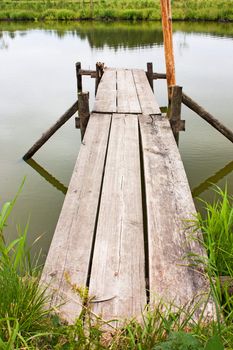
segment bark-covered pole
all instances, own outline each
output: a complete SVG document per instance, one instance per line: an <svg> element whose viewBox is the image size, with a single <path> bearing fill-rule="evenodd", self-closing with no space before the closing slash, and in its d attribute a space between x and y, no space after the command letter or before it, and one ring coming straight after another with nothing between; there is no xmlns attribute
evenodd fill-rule
<svg viewBox="0 0 233 350"><path fill-rule="evenodd" d="M161 11L162 23L163 31L164 45L165 55L166 69L167 83L168 87L174 85L176 85L175 72L175 65L173 49L172 28L172 23L171 4L170 0L160 0L161 6Z"/></svg>

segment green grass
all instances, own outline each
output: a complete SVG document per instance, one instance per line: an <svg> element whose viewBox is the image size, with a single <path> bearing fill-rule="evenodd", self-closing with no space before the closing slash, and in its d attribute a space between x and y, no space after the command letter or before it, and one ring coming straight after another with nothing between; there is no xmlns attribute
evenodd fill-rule
<svg viewBox="0 0 233 350"><path fill-rule="evenodd" d="M224 276L233 275L233 197L227 195L227 190L223 191L219 188L216 188L216 194L220 197L212 204L204 202L206 213L206 215L203 219L199 213L198 218L198 224L203 233L204 241L206 249L208 253L209 263L214 270L220 275Z"/></svg>
<svg viewBox="0 0 233 350"><path fill-rule="evenodd" d="M94 1L70 0L2 0L0 6L0 20L67 20L90 19L133 20L158 20L161 18L160 9L160 0L96 0ZM219 20L223 21L228 20L233 21L233 0L172 0L172 4L173 18L177 20Z"/></svg>
<svg viewBox="0 0 233 350"><path fill-rule="evenodd" d="M206 268L212 287L215 298L217 302L224 314L224 317L227 323L233 323L233 244L233 197L227 194L227 189L224 191L217 186L215 190L217 198L213 204L204 202L205 215L202 217L199 212L195 225L196 228L202 231L204 240L203 243L208 255L208 258Z"/></svg>
<svg viewBox="0 0 233 350"><path fill-rule="evenodd" d="M60 350L71 349L79 349L144 350L214 350L233 349L233 307L232 298L227 289L221 286L219 277L223 275L233 277L233 216L232 197L227 195L227 191L221 191L218 187L216 191L218 198L213 204L204 203L206 214L202 217L199 213L193 224L194 230L202 230L204 239L200 242L205 246L208 256L208 260L195 256L195 262L199 265L203 263L211 285L211 298L215 301L217 318L211 321L205 318L204 305L203 312L197 320L194 316L198 304L192 303L179 308L174 305L168 305L161 303L144 311L141 322L134 320L126 320L121 328L115 328L111 325L92 313L86 293L85 294L86 305L74 324L68 325L61 321L54 311L46 309L47 300L46 291L39 286L40 269L35 262L31 262L30 251L26 243L28 223L23 231L18 227L18 238L7 244L4 238L4 231L18 195L11 201L4 204L0 212L0 349L6 350L17 349ZM71 285L72 289L79 289Z"/></svg>
<svg viewBox="0 0 233 350"><path fill-rule="evenodd" d="M4 204L0 213L0 349L14 349L14 346L25 343L26 338L33 338L37 332L45 331L49 311L44 308L47 298L44 291L40 290L39 286L38 271L36 266L32 267L30 257L30 252L27 248L26 243L28 224L23 231L18 226L18 238L8 244L5 241L4 234L4 230L17 198L23 186L21 186L19 192L13 200Z"/></svg>

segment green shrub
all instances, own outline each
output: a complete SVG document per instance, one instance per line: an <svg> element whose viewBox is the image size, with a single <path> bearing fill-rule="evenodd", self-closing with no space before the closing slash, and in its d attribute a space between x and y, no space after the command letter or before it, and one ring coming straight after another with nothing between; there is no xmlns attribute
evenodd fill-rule
<svg viewBox="0 0 233 350"><path fill-rule="evenodd" d="M16 10L14 11L10 11L9 16L10 19L13 20L36 20L38 15L37 14L36 12L28 10Z"/></svg>

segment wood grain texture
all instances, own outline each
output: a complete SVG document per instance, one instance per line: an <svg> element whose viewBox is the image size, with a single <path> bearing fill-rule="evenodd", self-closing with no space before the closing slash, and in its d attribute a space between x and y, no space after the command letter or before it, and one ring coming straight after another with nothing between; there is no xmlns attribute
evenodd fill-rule
<svg viewBox="0 0 233 350"><path fill-rule="evenodd" d="M208 292L208 285L201 273L203 270L195 271L190 267L186 265L190 263L189 258L183 259L191 252L201 255L205 254L199 243L190 240L187 219L193 219L193 214L196 213L189 186L179 152L170 127L168 119L160 116L148 117L150 116L140 116L139 120L143 154L145 183L146 200L148 223L149 272L150 288L150 299L152 304L162 298L166 301L173 302L177 305L183 305L188 302L192 301L193 297L203 292ZM210 302L210 314L212 311L212 307Z"/></svg>
<svg viewBox="0 0 233 350"><path fill-rule="evenodd" d="M100 82L98 86L98 89L96 94L96 98L93 109L93 112L107 113L111 113L116 112L117 108L116 103L116 98L117 94L116 87L117 89L116 80L116 69L112 69L108 68L104 71L104 73Z"/></svg>
<svg viewBox="0 0 233 350"><path fill-rule="evenodd" d="M48 291L53 293L53 297L51 300L51 305L56 306L64 301L66 302L59 310L62 317L69 322L73 322L80 312L82 308L82 303L78 295L72 292L71 287L67 282L66 276L71 277L71 282L77 284L78 287L86 287L89 263L98 204L108 139L111 119L111 115L101 115L101 117L92 114L85 135L74 170L60 216L47 258L43 272L41 283L49 286Z"/></svg>
<svg viewBox="0 0 233 350"><path fill-rule="evenodd" d="M141 108L142 113L148 115L152 114L156 114L160 115L162 113L161 112L152 90L149 84L146 74L143 70L135 69L132 70L136 87L139 101Z"/></svg>
<svg viewBox="0 0 233 350"><path fill-rule="evenodd" d="M117 69L117 112L120 113L141 113L141 109L138 98L135 84L132 72L132 70L122 69Z"/></svg>
<svg viewBox="0 0 233 350"><path fill-rule="evenodd" d="M145 280L145 274L144 267L145 263L144 252L144 247L140 169L138 127L138 117L135 115L118 115L113 115L111 131L101 200L93 261L90 284L90 296L94 296L93 303L93 310L108 320L115 318L121 319L134 316L139 317L146 303Z"/></svg>

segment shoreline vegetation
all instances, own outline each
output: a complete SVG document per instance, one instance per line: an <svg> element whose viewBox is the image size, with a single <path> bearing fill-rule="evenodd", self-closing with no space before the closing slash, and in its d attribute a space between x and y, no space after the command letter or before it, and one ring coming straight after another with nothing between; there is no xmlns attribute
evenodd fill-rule
<svg viewBox="0 0 233 350"><path fill-rule="evenodd" d="M39 21L56 20L60 21L77 20L137 20L158 21L161 19L160 0L2 0L0 6L0 21L23 21L28 20ZM172 16L173 20L186 21L212 21L233 22L233 0L172 0Z"/></svg>
<svg viewBox="0 0 233 350"><path fill-rule="evenodd" d="M84 307L74 324L68 324L59 319L59 304L56 309L50 310L46 307L49 297L39 284L40 273L41 269L37 261L31 261L30 254L26 241L28 228L28 223L24 229L17 227L18 237L14 241L8 243L4 234L8 219L13 209L17 198L22 189L23 183L15 198L11 201L4 204L0 210L0 349L5 350L13 349L56 350L83 350L87 349L100 350L108 349L115 350L219 350L233 349L233 291L232 287L233 275L233 197L227 194L227 189L223 191L215 186L216 199L212 205L203 201L205 215L197 214L193 221L186 222L194 231L201 230L203 234L203 239L202 243L206 250L208 259L194 255L192 268L203 266L206 276L210 282L210 293L205 296L205 300L213 299L215 307L216 319L210 320L204 314L206 303L202 304L203 311L197 320L196 311L200 306L198 297L188 305L178 308L173 304L169 305L161 301L158 305L148 308L142 312L142 318L140 322L134 319L124 321L121 328L116 328L98 316L93 314L91 308L91 298L88 294L88 288L83 295ZM81 298L80 288L70 282L70 287L76 290Z"/></svg>

